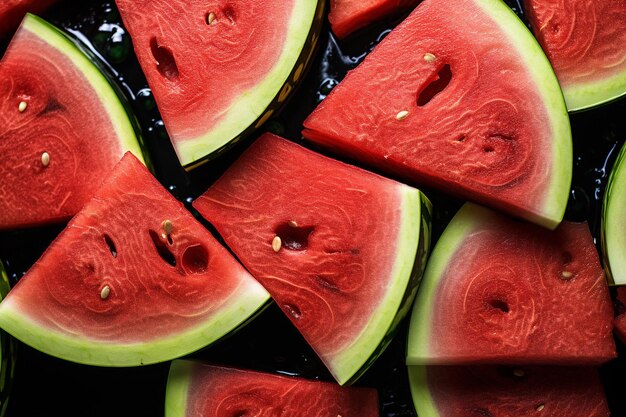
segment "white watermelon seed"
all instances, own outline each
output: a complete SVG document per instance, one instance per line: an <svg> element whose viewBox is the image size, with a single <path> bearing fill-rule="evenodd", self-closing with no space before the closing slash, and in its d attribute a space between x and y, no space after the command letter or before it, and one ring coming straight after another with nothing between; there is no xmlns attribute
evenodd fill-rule
<svg viewBox="0 0 626 417"><path fill-rule="evenodd" d="M562 271L561 276L563 277L561 278L567 279L571 278L573 275L573 273L569 271Z"/></svg>
<svg viewBox="0 0 626 417"><path fill-rule="evenodd" d="M536 407L536 411L542 411L545 407L545 405L544 404L540 404Z"/></svg>
<svg viewBox="0 0 626 417"><path fill-rule="evenodd" d="M277 253L279 252L282 246L282 241L280 237L279 236L275 236L272 241L272 249Z"/></svg>
<svg viewBox="0 0 626 417"><path fill-rule="evenodd" d="M107 285L102 288L100 295L101 299L105 300L106 299L109 297L110 293L110 287Z"/></svg>
<svg viewBox="0 0 626 417"><path fill-rule="evenodd" d="M212 24L213 24L216 19L216 17L215 13L211 12L210 12L207 17L207 24L211 25Z"/></svg>
<svg viewBox="0 0 626 417"><path fill-rule="evenodd" d="M28 103L24 101L21 101L18 106L18 109L20 113L24 112L26 110Z"/></svg>
<svg viewBox="0 0 626 417"><path fill-rule="evenodd" d="M513 372L514 375L518 377L523 377L525 374L523 370L521 369L515 369Z"/></svg>
<svg viewBox="0 0 626 417"><path fill-rule="evenodd" d="M292 220L288 222L288 225L293 228L297 228L298 226L297 222L294 220Z"/></svg>
<svg viewBox="0 0 626 417"><path fill-rule="evenodd" d="M164 220L161 225L166 235L170 235L172 233L173 227L173 223L169 220Z"/></svg>
<svg viewBox="0 0 626 417"><path fill-rule="evenodd" d="M50 161L50 157L49 153L45 152L43 152L41 156L41 162L44 167L46 167L49 165Z"/></svg>
<svg viewBox="0 0 626 417"><path fill-rule="evenodd" d="M435 61L436 60L436 56L434 54L430 53L426 53L423 58L426 62L431 63Z"/></svg>
<svg viewBox="0 0 626 417"><path fill-rule="evenodd" d="M399 120L404 120L409 114L410 113L406 110L401 110L403 111L398 112L396 116L396 119Z"/></svg>

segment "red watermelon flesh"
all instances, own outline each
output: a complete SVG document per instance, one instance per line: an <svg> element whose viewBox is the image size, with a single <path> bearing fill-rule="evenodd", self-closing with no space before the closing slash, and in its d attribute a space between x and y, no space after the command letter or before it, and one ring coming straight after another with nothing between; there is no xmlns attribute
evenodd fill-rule
<svg viewBox="0 0 626 417"><path fill-rule="evenodd" d="M409 367L409 375L414 404L419 417L609 417L610 413L597 370L593 368L546 367L522 367L518 368L496 367Z"/></svg>
<svg viewBox="0 0 626 417"><path fill-rule="evenodd" d="M568 197L571 174L571 132L561 92L547 60L529 31L501 0L426 0L370 53L363 63L349 74L305 121L304 137L334 151L410 180L440 188L457 196L480 202L553 228L561 221Z"/></svg>
<svg viewBox="0 0 626 417"><path fill-rule="evenodd" d="M101 189L69 223L67 227L0 304L0 326L24 342L40 350L65 359L90 364L110 366L130 366L166 360L191 352L214 341L245 321L267 301L268 295L262 288L185 208L160 186L143 165L128 152Z"/></svg>
<svg viewBox="0 0 626 417"><path fill-rule="evenodd" d="M626 3L622 0L570 0L566 1L542 0L525 0L524 5L535 34L549 58L556 73L563 90L569 110L579 110L609 101L626 93Z"/></svg>
<svg viewBox="0 0 626 417"><path fill-rule="evenodd" d="M340 387L336 384L257 372L209 365L181 360L172 363L168 380L165 417L228 417L237 416L280 417L286 416L293 417L379 417L377 391L367 388L352 388Z"/></svg>
<svg viewBox="0 0 626 417"><path fill-rule="evenodd" d="M10 32L17 28L19 24L28 12L37 14L41 13L59 0L3 0L0 3L0 40L11 33Z"/></svg>
<svg viewBox="0 0 626 417"><path fill-rule="evenodd" d="M416 5L419 0L331 0L331 10L329 14L329 19L333 32L340 38L344 38L356 30L364 27L387 16Z"/></svg>
<svg viewBox="0 0 626 417"><path fill-rule="evenodd" d="M608 287L587 223L563 223L554 232L513 220L481 207L467 204L458 213L444 232L430 258L414 307L409 335L407 362L411 364L461 364L484 363L586 365L603 363L616 356L612 333L613 309Z"/></svg>
<svg viewBox="0 0 626 417"><path fill-rule="evenodd" d="M0 64L0 129L0 153L4 156L0 167L0 229L9 229L65 221L75 214L91 197L128 148L141 157L141 152L131 123L119 99L102 74L71 41L49 24L30 14L18 30ZM44 165L44 152L48 159Z"/></svg>
<svg viewBox="0 0 626 417"><path fill-rule="evenodd" d="M397 323L394 318L412 298L402 296L406 292L413 294L412 269L419 271L428 239L421 228L422 197L420 192L412 188L321 156L276 136L265 134L203 195L194 202L194 207L215 226L228 245L251 273L266 287L276 302L300 331L341 384L346 383L372 355Z"/></svg>

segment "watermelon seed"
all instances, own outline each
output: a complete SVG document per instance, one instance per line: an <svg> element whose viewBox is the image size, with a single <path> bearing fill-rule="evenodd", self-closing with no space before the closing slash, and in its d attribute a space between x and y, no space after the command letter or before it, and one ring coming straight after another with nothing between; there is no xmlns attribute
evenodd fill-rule
<svg viewBox="0 0 626 417"><path fill-rule="evenodd" d="M545 407L545 405L544 404L540 404L536 407L536 411L542 411Z"/></svg>
<svg viewBox="0 0 626 417"><path fill-rule="evenodd" d="M405 110L404 110L397 113L396 118L398 120L404 120L409 114L409 112Z"/></svg>
<svg viewBox="0 0 626 417"><path fill-rule="evenodd" d="M107 285L103 287L100 294L101 299L105 300L106 299L109 297L110 293L110 287Z"/></svg>
<svg viewBox="0 0 626 417"><path fill-rule="evenodd" d="M104 240L110 251L113 257L116 258L117 256L116 246L111 238L108 234L104 234Z"/></svg>
<svg viewBox="0 0 626 417"><path fill-rule="evenodd" d="M514 369L513 374L517 377L522 377L526 374L525 373L522 369L516 368L518 369Z"/></svg>
<svg viewBox="0 0 626 417"><path fill-rule="evenodd" d="M435 61L436 60L436 56L434 54L430 53L426 53L423 58L426 62L431 63Z"/></svg>
<svg viewBox="0 0 626 417"><path fill-rule="evenodd" d="M26 110L28 103L24 101L21 101L18 106L18 109L20 113L22 113Z"/></svg>
<svg viewBox="0 0 626 417"><path fill-rule="evenodd" d="M288 225L293 228L297 228L298 226L297 222L293 220L292 220L288 222Z"/></svg>
<svg viewBox="0 0 626 417"><path fill-rule="evenodd" d="M43 152L41 156L41 162L44 167L46 167L49 165L50 161L50 157L49 153L45 152Z"/></svg>
<svg viewBox="0 0 626 417"><path fill-rule="evenodd" d="M561 276L562 278L566 280L570 279L573 275L573 273L569 271L562 271Z"/></svg>
<svg viewBox="0 0 626 417"><path fill-rule="evenodd" d="M279 252L282 246L282 241L280 237L279 236L275 236L272 241L272 249L277 253Z"/></svg>
<svg viewBox="0 0 626 417"><path fill-rule="evenodd" d="M164 220L161 225L166 235L170 235L171 234L173 229L173 225L171 221L169 220Z"/></svg>
<svg viewBox="0 0 626 417"><path fill-rule="evenodd" d="M210 25L214 23L216 19L216 16L214 12L209 12L206 17L206 21L208 25Z"/></svg>

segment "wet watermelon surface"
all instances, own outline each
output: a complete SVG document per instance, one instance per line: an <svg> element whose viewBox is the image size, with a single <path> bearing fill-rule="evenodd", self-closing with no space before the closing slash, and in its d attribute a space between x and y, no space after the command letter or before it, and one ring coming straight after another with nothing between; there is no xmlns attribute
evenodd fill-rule
<svg viewBox="0 0 626 417"><path fill-rule="evenodd" d="M141 416L159 417L163 415L168 363L132 369L114 369L83 366L52 358L20 344L16 375L7 416ZM241 152L248 143L242 143L214 163L187 174L180 167L149 89L133 53L130 39L123 28L113 0L63 1L43 16L89 43L102 58L130 101L138 119L159 180L177 198L191 208L190 202L203 192ZM601 108L571 116L574 144L574 174L569 206L566 217L571 220L588 220L595 238L599 241L601 199L613 162L626 138L626 99ZM275 371L331 381L332 377L277 306L272 306L252 324L229 339L209 349L196 353L193 357L224 364L264 371ZM317 57L301 88L281 115L266 125L269 130L298 141L303 120L330 91L399 20L390 20L360 33L356 39L338 43L329 35L328 24L324 28ZM356 385L378 387L382 417L415 417L408 387L405 363L406 322L385 353ZM62 229L62 225L39 230L0 233L0 256L12 281L16 282ZM601 368L601 376L614 417L626 417L626 359L620 358ZM425 189L434 204L434 238L438 236L462 202ZM520 7L516 0L507 0L508 4L520 14ZM626 349L618 343L619 354L626 357Z"/></svg>

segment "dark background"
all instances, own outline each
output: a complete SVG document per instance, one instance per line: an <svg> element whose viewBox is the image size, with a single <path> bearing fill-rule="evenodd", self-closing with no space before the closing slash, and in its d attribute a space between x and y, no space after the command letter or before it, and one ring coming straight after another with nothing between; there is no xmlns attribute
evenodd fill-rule
<svg viewBox="0 0 626 417"><path fill-rule="evenodd" d="M67 362L50 357L19 343L15 377L7 417L66 416L162 416L166 381L169 363L125 369L91 367ZM187 174L179 165L149 89L134 56L130 39L124 30L113 0L63 1L43 16L83 40L98 55L134 110L158 179L176 198L188 204L207 188L254 138L240 144L215 162ZM598 109L571 116L574 141L574 174L570 202L566 216L569 220L588 220L595 237L599 239L601 199L611 167L626 136L626 99ZM235 335L191 356L218 363L327 380L333 379L277 306L271 306L259 318ZM372 27L341 43L336 42L325 24L316 60L298 92L281 114L268 122L264 128L299 142L302 121L342 78L364 58L365 54L401 20L403 16ZM379 391L382 417L415 416L408 390L404 353L407 323L403 323L396 337L385 353L356 385L377 387ZM0 256L13 283L21 277L63 227L63 225L36 230L0 233ZM614 417L626 417L626 363L620 358L601 368L601 374ZM425 189L434 204L434 238L439 235L461 202ZM508 0L508 4L523 18L522 12L516 0ZM618 345L622 357L624 348Z"/></svg>

